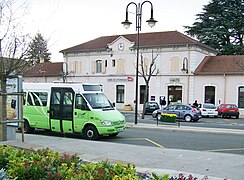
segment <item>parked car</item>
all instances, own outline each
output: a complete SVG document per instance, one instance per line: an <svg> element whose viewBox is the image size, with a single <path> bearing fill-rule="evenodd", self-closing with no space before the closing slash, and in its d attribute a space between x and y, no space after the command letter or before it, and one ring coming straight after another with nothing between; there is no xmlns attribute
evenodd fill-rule
<svg viewBox="0 0 244 180"><path fill-rule="evenodd" d="M199 104L199 107L201 111L202 117L218 117L218 112L217 108L214 104L210 103L202 103L204 104Z"/></svg>
<svg viewBox="0 0 244 180"><path fill-rule="evenodd" d="M167 107L156 110L152 113L153 118L157 118L160 119L160 114L163 113L171 114L175 114L177 115L177 119L182 119L188 122L191 121L197 122L202 116L201 115L201 111L197 108L193 106L189 105L181 104L171 104L173 105L168 105Z"/></svg>
<svg viewBox="0 0 244 180"><path fill-rule="evenodd" d="M157 102L147 102L145 106L145 114L152 114L152 112L160 108Z"/></svg>
<svg viewBox="0 0 244 180"><path fill-rule="evenodd" d="M218 115L222 117L222 118L227 117L235 116L237 120L239 117L239 110L237 106L238 105L232 104L220 104L217 109L218 111Z"/></svg>

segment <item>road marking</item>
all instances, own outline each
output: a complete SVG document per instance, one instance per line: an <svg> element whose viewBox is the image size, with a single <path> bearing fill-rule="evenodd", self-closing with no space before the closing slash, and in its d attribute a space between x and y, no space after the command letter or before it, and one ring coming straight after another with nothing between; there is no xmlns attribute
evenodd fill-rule
<svg viewBox="0 0 244 180"><path fill-rule="evenodd" d="M159 148L163 148L165 147L147 138L145 138L145 140L159 147Z"/></svg>
<svg viewBox="0 0 244 180"><path fill-rule="evenodd" d="M228 148L226 149L222 149L210 150L206 150L204 151L213 152L218 152L229 151L233 151L244 150L244 148Z"/></svg>
<svg viewBox="0 0 244 180"><path fill-rule="evenodd" d="M164 148L165 147L147 138L123 138L121 139L113 139L116 140L145 140L155 145L160 148Z"/></svg>
<svg viewBox="0 0 244 180"><path fill-rule="evenodd" d="M115 140L145 140L145 138L123 138L121 139L112 139Z"/></svg>

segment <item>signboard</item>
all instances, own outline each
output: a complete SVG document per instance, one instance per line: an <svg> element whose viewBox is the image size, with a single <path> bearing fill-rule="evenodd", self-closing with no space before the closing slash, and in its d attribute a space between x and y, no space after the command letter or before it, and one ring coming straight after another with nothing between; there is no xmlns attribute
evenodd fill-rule
<svg viewBox="0 0 244 180"><path fill-rule="evenodd" d="M151 101L155 101L155 96L151 96L150 100L151 98Z"/></svg>
<svg viewBox="0 0 244 180"><path fill-rule="evenodd" d="M12 119L21 119L20 114L21 113L20 110L21 107L20 102L20 98L22 98L21 96L15 95L7 95L7 119L11 120ZM7 93L14 93L21 92L22 90L22 78L20 77L15 78L7 79L6 85L6 89ZM11 125L18 126L18 123L8 123L8 125Z"/></svg>
<svg viewBox="0 0 244 180"><path fill-rule="evenodd" d="M126 78L108 78L107 81L110 82L133 82L134 78L133 80L133 77L129 76Z"/></svg>
<svg viewBox="0 0 244 180"><path fill-rule="evenodd" d="M170 83L179 83L180 82L180 78L170 78Z"/></svg>

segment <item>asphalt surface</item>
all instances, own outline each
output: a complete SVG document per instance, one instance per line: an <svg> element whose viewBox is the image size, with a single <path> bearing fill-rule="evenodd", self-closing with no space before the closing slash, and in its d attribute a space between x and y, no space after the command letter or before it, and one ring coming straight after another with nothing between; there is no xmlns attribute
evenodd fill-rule
<svg viewBox="0 0 244 180"><path fill-rule="evenodd" d="M244 179L244 156L231 154L212 152L175 149L170 149L159 147L153 147L133 145L112 143L108 142L91 141L80 139L76 139L61 137L46 136L31 134L25 134L24 138L24 142L22 142L21 133L16 133L16 140L0 142L1 144L14 146L17 147L38 149L48 147L61 153L66 152L66 153L77 154L84 160L95 162L103 160L110 160L112 163L117 161L125 163L132 163L136 165L139 172L155 172L159 174L169 173L171 175L177 175L180 173L187 175L191 174L201 180L205 175L210 179L226 179L240 180ZM212 133L230 133L242 135L244 136L244 130L228 129L213 128L191 127L183 127L171 126L159 124L158 127L155 123L150 125L142 123L136 125L132 123L127 123L127 126L131 128L137 128L166 129L174 131L188 131Z"/></svg>

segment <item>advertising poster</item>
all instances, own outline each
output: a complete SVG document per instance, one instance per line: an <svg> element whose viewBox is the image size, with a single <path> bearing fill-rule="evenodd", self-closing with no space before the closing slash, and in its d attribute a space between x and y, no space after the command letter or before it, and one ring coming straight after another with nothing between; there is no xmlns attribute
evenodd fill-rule
<svg viewBox="0 0 244 180"><path fill-rule="evenodd" d="M19 102L19 98L22 98L17 95L7 95L7 118L8 120L15 119L19 119L19 109L20 107ZM21 92L20 81L20 79L18 78L10 78L12 79L7 79L6 89L7 93L14 93ZM8 123L8 125L11 125L18 126L18 123Z"/></svg>

